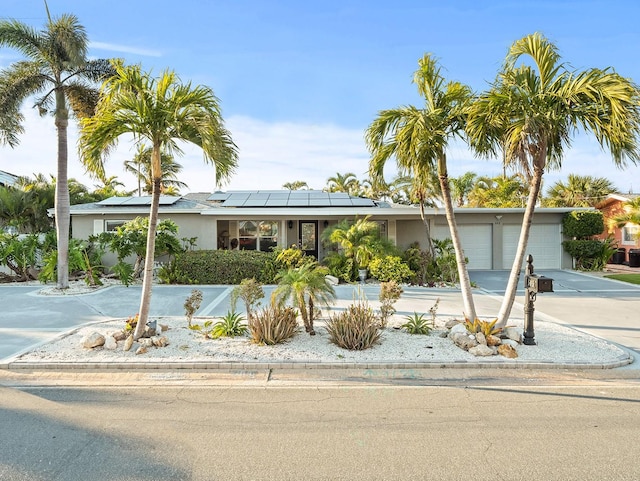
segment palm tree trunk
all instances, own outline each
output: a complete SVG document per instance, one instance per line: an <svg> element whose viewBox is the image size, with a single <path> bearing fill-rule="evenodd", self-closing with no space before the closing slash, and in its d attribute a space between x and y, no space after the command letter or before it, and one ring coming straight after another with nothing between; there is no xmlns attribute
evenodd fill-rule
<svg viewBox="0 0 640 481"><path fill-rule="evenodd" d="M431 234L429 223L425 216L424 207L424 203L422 199L419 205L420 209L420 213L423 224L425 228L427 240L427 250L432 260L435 258L435 250Z"/></svg>
<svg viewBox="0 0 640 481"><path fill-rule="evenodd" d="M138 321L134 335L134 340L139 339L143 334L148 320L152 290L153 274L153 268L155 253L155 241L158 216L161 178L159 164L160 151L159 147L154 146L152 164L152 168L155 167L156 153L157 153L158 168L153 170L152 199L150 211L145 261L143 282L142 289Z"/></svg>
<svg viewBox="0 0 640 481"><path fill-rule="evenodd" d="M515 299L523 262L525 255L532 221L541 186L544 168L534 164L534 172L530 184L530 189L524 214L522 226L518 244L514 261L512 266L503 301L498 314L498 321L495 328L505 327L508 321Z"/></svg>
<svg viewBox="0 0 640 481"><path fill-rule="evenodd" d="M58 150L57 155L57 171L55 195L55 219L57 239L57 288L62 289L68 288L69 276L69 242L70 220L70 201L68 185L68 142L67 137L68 115L64 93L61 89L55 89L56 105L55 122L57 133Z"/></svg>
<svg viewBox="0 0 640 481"><path fill-rule="evenodd" d="M438 160L438 173L446 216L450 231L455 253L461 291L463 299L464 314L467 319L474 320L477 318L472 294L470 280L460 239L453 211L453 206L450 189L446 164L446 158L443 154Z"/></svg>

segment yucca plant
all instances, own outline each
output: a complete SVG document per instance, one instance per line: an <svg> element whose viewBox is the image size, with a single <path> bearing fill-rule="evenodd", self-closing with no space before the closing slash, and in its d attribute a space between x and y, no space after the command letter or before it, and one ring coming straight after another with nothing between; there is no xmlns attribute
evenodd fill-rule
<svg viewBox="0 0 640 481"><path fill-rule="evenodd" d="M425 314L419 314L415 311L414 314L406 317L406 322L400 326L404 329L410 334L429 335L434 326L433 321L427 318L425 318Z"/></svg>
<svg viewBox="0 0 640 481"><path fill-rule="evenodd" d="M255 312L249 319L248 327L251 334L252 341L258 344L274 345L280 343L289 339L295 335L299 328L297 321L297 311L290 307L283 307L273 304L259 311Z"/></svg>
<svg viewBox="0 0 640 481"><path fill-rule="evenodd" d="M329 340L340 347L351 350L363 350L371 347L380 341L381 336L379 319L365 301L359 301L349 306L345 311L329 317L326 328L329 334Z"/></svg>
<svg viewBox="0 0 640 481"><path fill-rule="evenodd" d="M211 329L208 333L208 337L215 339L222 337L232 337L244 335L248 330L248 326L244 324L245 318L238 313L229 310L221 319L221 320L212 325Z"/></svg>

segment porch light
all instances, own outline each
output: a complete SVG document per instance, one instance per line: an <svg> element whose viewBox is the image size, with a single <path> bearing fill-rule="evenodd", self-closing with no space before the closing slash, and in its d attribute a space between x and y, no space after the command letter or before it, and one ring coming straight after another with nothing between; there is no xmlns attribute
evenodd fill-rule
<svg viewBox="0 0 640 481"><path fill-rule="evenodd" d="M291 229L293 228L293 222L294 221L290 220L288 222L288 228Z"/></svg>

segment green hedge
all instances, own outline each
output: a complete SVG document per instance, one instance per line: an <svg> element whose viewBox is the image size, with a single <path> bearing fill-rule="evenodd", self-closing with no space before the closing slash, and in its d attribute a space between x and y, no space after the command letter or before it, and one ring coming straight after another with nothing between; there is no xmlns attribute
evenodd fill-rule
<svg viewBox="0 0 640 481"><path fill-rule="evenodd" d="M605 228L603 214L599 211L573 211L566 214L563 219L563 232L566 237L581 239L601 234Z"/></svg>
<svg viewBox="0 0 640 481"><path fill-rule="evenodd" d="M177 257L175 263L175 268L178 275L194 284L221 284L238 285L243 279L252 278L263 284L273 284L277 272L274 254L254 251L202 250L198 251L189 251Z"/></svg>

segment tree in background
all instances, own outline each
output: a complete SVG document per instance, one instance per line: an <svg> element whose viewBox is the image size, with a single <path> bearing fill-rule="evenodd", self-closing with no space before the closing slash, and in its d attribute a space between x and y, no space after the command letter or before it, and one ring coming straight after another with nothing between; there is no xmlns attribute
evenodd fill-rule
<svg viewBox="0 0 640 481"><path fill-rule="evenodd" d="M68 287L69 261L70 200L67 175L68 153L67 129L70 116L69 106L76 117L82 118L93 114L98 97L98 91L93 85L113 74L113 70L107 60L87 60L88 39L84 28L75 16L66 14L52 20L47 7L48 21L44 30L38 31L17 20L0 20L0 45L14 48L23 54L27 59L15 63L0 72L0 140L13 147L18 143L17 135L23 132L20 107L27 99L35 96L35 106L42 115L53 114L58 138L57 170L55 196L55 219L58 249L57 288L64 289Z"/></svg>
<svg viewBox="0 0 640 481"><path fill-rule="evenodd" d="M602 177L585 176L574 174L569 174L566 183L562 181L558 181L550 187L542 201L543 207L587 207L594 206L603 201L608 195L617 191L616 187L609 179Z"/></svg>
<svg viewBox="0 0 640 481"><path fill-rule="evenodd" d="M506 165L519 167L529 180L529 193L516 254L498 318L497 327L504 327L508 320L515 298L533 216L541 187L543 174L546 169L560 167L565 149L569 147L572 135L580 128L593 134L601 145L610 151L613 162L618 166L624 166L627 161L636 162L640 157L637 141L640 130L640 96L636 86L610 69L590 69L582 71L569 71L561 61L556 46L538 32L516 41L510 48L504 65L492 87L475 101L468 112L467 132L472 148L481 156L497 158L501 152Z"/></svg>
<svg viewBox="0 0 640 481"><path fill-rule="evenodd" d="M477 177L476 173L469 171L458 177L454 177L450 178L452 196L456 203L457 207L461 207L465 205L469 194L474 187Z"/></svg>
<svg viewBox="0 0 640 481"><path fill-rule="evenodd" d="M327 179L327 187L324 189L328 192L342 192L354 195L360 190L360 183L354 173L349 172L344 174L337 173Z"/></svg>
<svg viewBox="0 0 640 481"><path fill-rule="evenodd" d="M425 101L424 108L410 106L389 110L383 110L367 129L365 138L372 156L369 167L370 177L375 180L384 177L384 166L391 158L395 160L401 174L413 176L418 184L426 185L430 177L437 173L440 185L442 199L455 251L464 305L464 314L471 319L476 319L476 313L465 258L453 211L447 166L446 150L450 140L463 134L465 123L465 112L472 98L471 90L466 86L458 82L447 81L440 73L440 68L433 56L425 55L419 62L419 68L414 75L414 82Z"/></svg>
<svg viewBox="0 0 640 481"><path fill-rule="evenodd" d="M307 182L298 180L296 181L284 183L282 187L285 189L290 190L308 190L309 188Z"/></svg>
<svg viewBox="0 0 640 481"><path fill-rule="evenodd" d="M478 177L473 187L468 194L467 206L472 207L477 207L496 208L501 207L505 208L524 207L527 197L528 189L527 184L523 176L518 173L508 177L503 176L491 177Z"/></svg>
<svg viewBox="0 0 640 481"><path fill-rule="evenodd" d="M125 161L125 170L130 173L134 174L138 183L138 197L144 192L147 194L152 194L153 181L151 169L152 148L140 144L138 148L137 152L133 159ZM161 193L167 195L179 195L180 188L187 188L187 184L178 180L178 175L182 169L181 164L177 163L172 155L162 152L160 158L161 178L160 185Z"/></svg>
<svg viewBox="0 0 640 481"><path fill-rule="evenodd" d="M89 171L98 177L104 176L104 155L114 149L121 135L132 134L139 144L148 142L152 147L150 167L152 183L152 198L149 216L149 224L145 258L145 266L138 322L133 337L137 339L142 335L148 319L152 287L156 231L163 173L161 161L162 153L181 153L176 141L185 141L200 147L204 154L204 160L214 165L216 185L229 178L237 166L237 149L224 125L218 100L210 88L181 83L174 72L165 71L156 79L142 72L140 66L125 66L119 63L113 63L118 74L103 84L101 98L94 117L83 119L79 144L83 162Z"/></svg>

